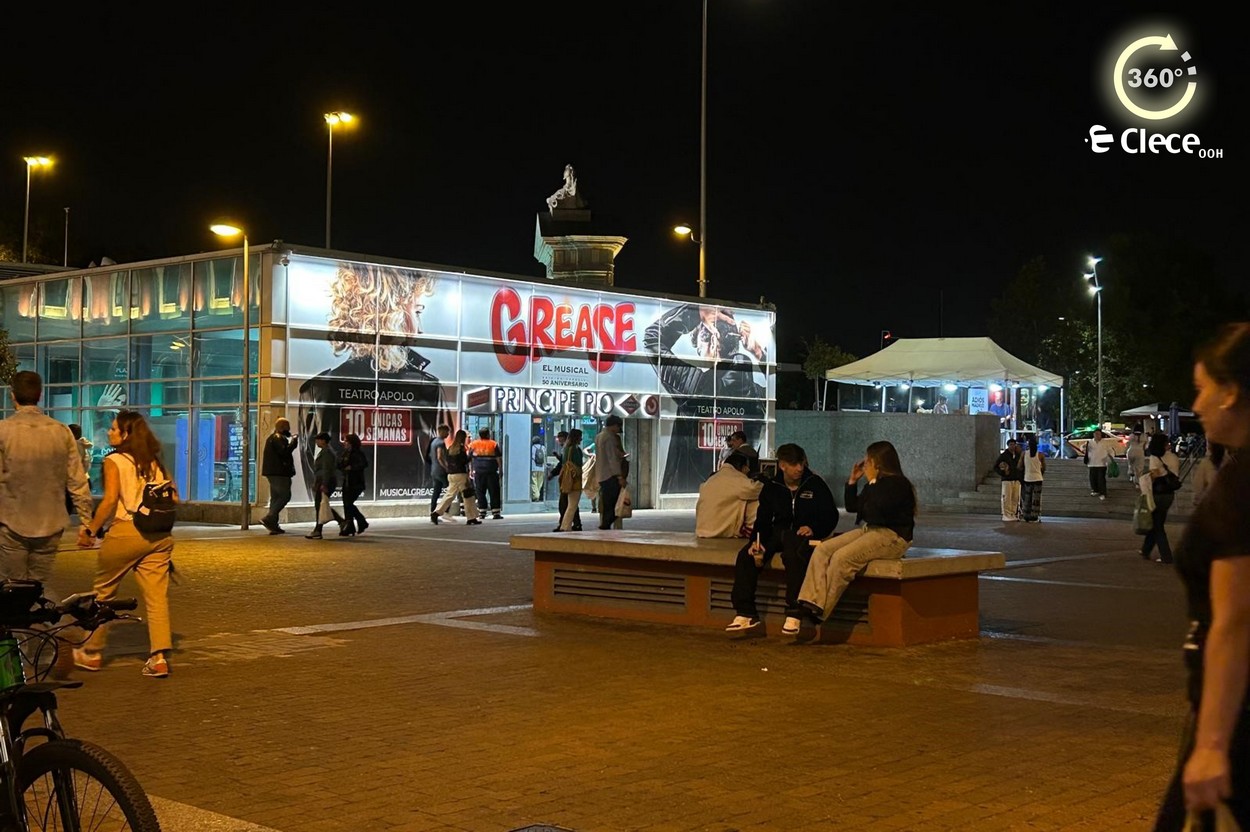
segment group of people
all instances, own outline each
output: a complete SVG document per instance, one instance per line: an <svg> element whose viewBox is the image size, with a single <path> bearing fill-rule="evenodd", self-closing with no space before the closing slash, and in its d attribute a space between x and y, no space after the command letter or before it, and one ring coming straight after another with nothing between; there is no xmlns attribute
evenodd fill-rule
<svg viewBox="0 0 1250 832"><path fill-rule="evenodd" d="M1026 439L1027 451L1023 450L1015 438L1009 439L1005 450L1000 454L995 463L995 471L1001 478L1001 502L1002 520L1008 522L1021 520L1027 522L1040 522L1041 496L1046 466L1045 454L1040 452L1037 437L1031 435Z"/></svg>
<svg viewBox="0 0 1250 832"><path fill-rule="evenodd" d="M353 433L344 437L342 450L337 454L330 448L331 436L325 431L314 436L313 484L316 521L314 529L304 537L311 539L323 539L323 528L329 521L338 524L340 537L364 534L369 524L356 503L366 489L365 472L369 465L369 458L363 451L360 437ZM284 417L275 420L274 431L266 440L263 448L261 473L269 482L270 498L268 510L261 522L271 535L286 534L279 522L280 513L290 501L292 481L295 475L294 455L300 438L292 435L290 421ZM343 516L331 506L331 498L339 488L341 478L342 485Z"/></svg>
<svg viewBox="0 0 1250 832"><path fill-rule="evenodd" d="M810 469L805 451L795 443L784 444L776 449L776 474L771 477L758 477L758 456L731 442L731 452L719 469L701 486L696 511L696 534L700 537L746 537L747 542L737 555L731 600L736 614L726 631L743 632L762 626L756 599L759 576L779 553L785 576L785 618L781 632L795 636L806 623L817 626L832 616L839 599L855 577L871 560L901 558L912 543L917 502L914 488L903 473L897 451L891 443L882 441L869 445L863 458L853 465L843 489L844 507L857 515L855 529L835 535L840 515L835 496L823 478Z"/></svg>
<svg viewBox="0 0 1250 832"><path fill-rule="evenodd" d="M48 586L57 552L72 511L80 517L77 546L98 551L92 590L101 602L114 598L124 576L134 573L143 601L150 651L141 671L145 677L163 678L169 675L172 643L168 596L173 569L174 538L166 531L154 531L138 527L133 519L144 506L148 486L166 489L177 499L176 490L163 460L161 447L141 413L120 411L109 428L108 441L113 450L102 460L103 498L96 506L89 486L82 445L68 427L46 415L39 406L44 388L39 374L23 370L14 375L9 385L16 412L0 424L0 578L41 581L49 598L67 594ZM74 666L89 671L102 670L105 629L97 629L79 646L64 640L58 642L56 673L64 675Z"/></svg>

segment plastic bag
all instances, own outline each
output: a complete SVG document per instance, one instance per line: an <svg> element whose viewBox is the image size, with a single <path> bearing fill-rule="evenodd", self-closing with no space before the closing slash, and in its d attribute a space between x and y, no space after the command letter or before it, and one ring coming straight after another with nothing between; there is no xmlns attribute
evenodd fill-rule
<svg viewBox="0 0 1250 832"><path fill-rule="evenodd" d="M1139 535L1144 535L1149 533L1153 526L1152 509L1149 503L1147 496L1143 494L1139 496L1133 515L1133 524L1134 532Z"/></svg>
<svg viewBox="0 0 1250 832"><path fill-rule="evenodd" d="M330 503L330 498L328 494L323 493L319 502L316 522L321 525L329 523L333 521L333 512Z"/></svg>
<svg viewBox="0 0 1250 832"><path fill-rule="evenodd" d="M1118 478L1120 474L1120 470L1117 461L1112 457L1108 462L1106 474L1110 478Z"/></svg>
<svg viewBox="0 0 1250 832"><path fill-rule="evenodd" d="M632 502L628 491L622 489L615 508L615 516L618 518L630 518L632 515Z"/></svg>

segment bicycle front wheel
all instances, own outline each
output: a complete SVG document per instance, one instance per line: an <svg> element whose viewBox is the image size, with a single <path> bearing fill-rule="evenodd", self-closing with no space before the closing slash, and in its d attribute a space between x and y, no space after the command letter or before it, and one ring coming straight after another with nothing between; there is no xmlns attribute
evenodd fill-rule
<svg viewBox="0 0 1250 832"><path fill-rule="evenodd" d="M18 768L18 781L25 807L27 828L34 832L160 832L159 824L149 800L136 779L118 759L100 747L78 740L67 739L51 741L33 748L21 758Z"/></svg>

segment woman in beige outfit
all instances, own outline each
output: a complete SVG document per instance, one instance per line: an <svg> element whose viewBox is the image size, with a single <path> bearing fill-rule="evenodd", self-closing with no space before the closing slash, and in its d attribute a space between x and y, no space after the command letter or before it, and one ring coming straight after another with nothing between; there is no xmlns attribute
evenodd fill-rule
<svg viewBox="0 0 1250 832"><path fill-rule="evenodd" d="M161 460L161 446L141 414L122 410L113 423L108 433L109 444L117 450L103 460L104 496L92 519L81 527L78 542L79 547L89 548L105 528L107 533L101 543L93 588L99 600L108 600L114 597L123 578L133 570L143 599L150 643L150 655L142 670L144 676L162 678L170 675L169 654L172 650L168 597L174 542L169 533L147 534L136 529L132 518L141 503L146 483L169 483L169 476ZM73 650L76 667L93 671L101 669L106 637L103 628L96 630L81 650Z"/></svg>

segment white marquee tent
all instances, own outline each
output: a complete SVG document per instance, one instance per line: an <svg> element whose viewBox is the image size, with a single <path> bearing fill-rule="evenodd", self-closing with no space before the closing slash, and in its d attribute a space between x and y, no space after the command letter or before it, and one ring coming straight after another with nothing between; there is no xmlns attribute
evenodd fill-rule
<svg viewBox="0 0 1250 832"><path fill-rule="evenodd" d="M1063 387L1063 378L1022 361L1001 348L989 337L899 339L888 347L866 358L826 371L826 380L865 385L901 385L936 386L950 384L961 387L980 387L995 383L1007 385L1020 384L1035 386Z"/></svg>
<svg viewBox="0 0 1250 832"><path fill-rule="evenodd" d="M826 381L882 387L882 409L885 409L886 387L906 385L913 387L991 387L996 384L1008 389L1020 386L1060 388L1060 424L1063 424L1063 377L1032 365L1012 355L987 337L900 339L884 349L864 359L826 371Z"/></svg>

